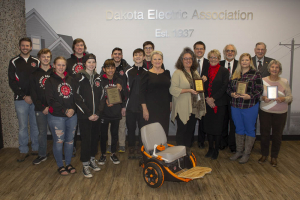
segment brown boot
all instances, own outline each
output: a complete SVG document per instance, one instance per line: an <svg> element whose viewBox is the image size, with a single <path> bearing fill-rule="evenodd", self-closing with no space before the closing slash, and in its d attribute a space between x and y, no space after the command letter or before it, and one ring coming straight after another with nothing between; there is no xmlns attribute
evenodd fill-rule
<svg viewBox="0 0 300 200"><path fill-rule="evenodd" d="M267 156L263 156L258 160L258 164L259 162L260 164L266 161L267 160Z"/></svg>
<svg viewBox="0 0 300 200"><path fill-rule="evenodd" d="M30 155L27 153L20 153L18 158L17 161L17 162L21 162L25 161L25 157L26 158Z"/></svg>
<svg viewBox="0 0 300 200"><path fill-rule="evenodd" d="M244 148L244 145L245 135L241 135L236 133L235 135L236 141L236 152L232 157L231 155L230 160L234 161L235 160L236 160L241 157L242 157Z"/></svg>
<svg viewBox="0 0 300 200"><path fill-rule="evenodd" d="M271 165L274 167L278 166L277 165L277 158L271 158Z"/></svg>
<svg viewBox="0 0 300 200"><path fill-rule="evenodd" d="M253 146L256 138L254 137L246 136L245 145L245 149L244 153L242 157L239 161L240 164L243 164L248 162L252 149Z"/></svg>

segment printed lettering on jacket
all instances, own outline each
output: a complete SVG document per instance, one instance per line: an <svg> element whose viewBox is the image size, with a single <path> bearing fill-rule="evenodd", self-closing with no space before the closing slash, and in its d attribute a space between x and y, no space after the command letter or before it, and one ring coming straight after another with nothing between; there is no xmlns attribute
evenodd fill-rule
<svg viewBox="0 0 300 200"><path fill-rule="evenodd" d="M40 88L46 89L45 88L45 84L46 80L51 76L49 75L44 75L46 76L42 76L39 80Z"/></svg>
<svg viewBox="0 0 300 200"><path fill-rule="evenodd" d="M73 94L72 91L72 87L67 83L62 83L58 85L58 92L61 94L58 96L63 96L63 98L71 98L69 97Z"/></svg>
<svg viewBox="0 0 300 200"><path fill-rule="evenodd" d="M79 71L84 69L83 66L84 65L80 62L77 63L76 62L72 68L73 74L77 74Z"/></svg>

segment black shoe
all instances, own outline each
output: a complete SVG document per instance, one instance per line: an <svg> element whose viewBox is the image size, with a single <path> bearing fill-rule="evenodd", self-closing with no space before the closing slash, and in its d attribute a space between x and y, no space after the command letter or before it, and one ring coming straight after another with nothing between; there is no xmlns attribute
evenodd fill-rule
<svg viewBox="0 0 300 200"><path fill-rule="evenodd" d="M97 161L95 159L91 159L89 163L89 167L95 171L100 171L101 170L100 167L99 168L95 162Z"/></svg>
<svg viewBox="0 0 300 200"><path fill-rule="evenodd" d="M205 147L204 143L199 143L198 146L200 149L204 149Z"/></svg>
<svg viewBox="0 0 300 200"><path fill-rule="evenodd" d="M219 152L218 150L214 150L211 158L212 160L216 160L218 158Z"/></svg>
<svg viewBox="0 0 300 200"><path fill-rule="evenodd" d="M230 149L231 153L236 153L236 149L231 149L231 151Z"/></svg>
<svg viewBox="0 0 300 200"><path fill-rule="evenodd" d="M136 158L135 155L135 151L134 147L129 147L129 152L128 159L135 159Z"/></svg>
<svg viewBox="0 0 300 200"><path fill-rule="evenodd" d="M212 157L213 153L214 153L214 149L209 149L206 155L204 156L207 158Z"/></svg>
<svg viewBox="0 0 300 200"><path fill-rule="evenodd" d="M222 145L218 148L221 150L224 150L227 146Z"/></svg>
<svg viewBox="0 0 300 200"><path fill-rule="evenodd" d="M93 176L90 171L89 168L89 166L88 165L84 165L83 168L83 175L87 178L92 178Z"/></svg>
<svg viewBox="0 0 300 200"><path fill-rule="evenodd" d="M104 165L106 161L106 155L102 154L100 157L99 161L98 159L98 164L100 165Z"/></svg>
<svg viewBox="0 0 300 200"><path fill-rule="evenodd" d="M113 153L110 157L111 161L115 164L120 164L120 162L117 156Z"/></svg>
<svg viewBox="0 0 300 200"><path fill-rule="evenodd" d="M47 159L47 157L38 156L32 163L36 165L41 163L42 161L46 161Z"/></svg>

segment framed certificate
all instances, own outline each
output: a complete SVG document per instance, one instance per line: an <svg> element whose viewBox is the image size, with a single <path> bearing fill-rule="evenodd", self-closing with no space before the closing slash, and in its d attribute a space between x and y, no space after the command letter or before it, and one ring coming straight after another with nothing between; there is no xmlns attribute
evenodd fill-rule
<svg viewBox="0 0 300 200"><path fill-rule="evenodd" d="M121 97L120 92L116 86L114 87L105 88L106 93L107 95L107 99L109 104L117 104L122 103L122 101Z"/></svg>
<svg viewBox="0 0 300 200"><path fill-rule="evenodd" d="M237 81L237 86L236 93L240 95L242 95L246 94L248 83L249 82Z"/></svg>
<svg viewBox="0 0 300 200"><path fill-rule="evenodd" d="M267 98L270 99L274 100L275 99L278 97L278 86L267 86Z"/></svg>
<svg viewBox="0 0 300 200"><path fill-rule="evenodd" d="M200 92L204 92L204 88L203 79L194 79L194 81L195 91Z"/></svg>

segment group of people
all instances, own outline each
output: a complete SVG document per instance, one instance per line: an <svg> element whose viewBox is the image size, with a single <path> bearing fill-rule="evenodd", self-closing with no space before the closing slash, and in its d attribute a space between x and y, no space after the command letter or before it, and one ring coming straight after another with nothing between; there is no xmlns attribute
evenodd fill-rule
<svg viewBox="0 0 300 200"><path fill-rule="evenodd" d="M154 50L154 44L150 41L146 41L143 45L143 49L138 48L133 51L134 66L130 66L123 58L122 49L117 47L112 50L111 58L106 60L102 67L99 75L96 70L96 55L86 52L87 48L83 39L74 39L72 48L74 52L68 60L61 56L55 58L51 67L52 54L49 49L41 49L38 53L36 58L30 55L32 48L31 38L23 38L19 41L20 55L10 60L8 72L9 84L14 93L15 106L19 123L19 146L20 154L17 161L22 162L29 156L28 137L28 118L30 123L31 155L39 155L32 164L39 164L47 159L47 132L49 126L53 139L53 152L58 168L59 175L75 174L77 170L71 165L71 160L75 153L77 130L80 129L81 143L81 161L83 165L82 171L85 177L89 178L93 177L90 170L99 171L99 165L104 165L106 161L106 153L111 153L109 158L115 165L120 163L116 152L125 152L125 140L127 127L129 159L142 158L140 148L142 144L140 136L136 137L136 127L140 130L143 126L156 122L161 124L167 136L169 131L170 112L172 121L177 123L176 141L177 145L184 145L189 150L193 143L196 124L198 119L198 148L204 148L204 142L207 136L209 147L205 158L218 159L219 149L224 149L228 146L234 154L230 159L244 163L248 161L256 136L255 129L258 112L261 126L261 144L262 156L259 160L260 163L265 162L269 154L270 132L272 136L271 164L276 167L282 134L286 120L288 103L292 101L291 90L286 79L279 77L282 71L282 67L279 61L265 57L266 47L265 43L256 43L255 54L253 58L247 53L241 54L239 61L235 60L237 50L233 44L226 45L223 51L225 60L221 61L221 53L215 49L208 52L208 59L204 58L206 47L204 43L200 41L194 44L194 51L188 47L183 49L175 65L176 70L171 77L170 71L166 69L163 63L163 56L162 52ZM120 101L113 103L108 97L108 90L115 87L120 93ZM278 97L274 99L267 99L267 86L278 86ZM237 94L237 85L239 81L248 82L245 94ZM194 83L194 79L202 79L204 84L204 92L197 92ZM99 159L94 158L98 151L99 135L101 151Z"/></svg>

